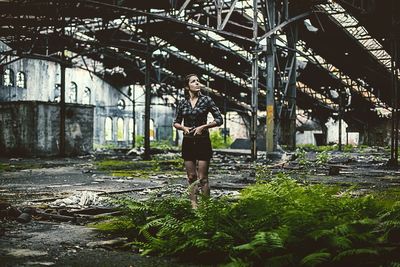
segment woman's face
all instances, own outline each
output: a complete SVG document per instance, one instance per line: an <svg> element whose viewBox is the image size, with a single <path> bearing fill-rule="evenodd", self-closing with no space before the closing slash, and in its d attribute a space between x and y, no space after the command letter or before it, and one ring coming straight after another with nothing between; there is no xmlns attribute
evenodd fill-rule
<svg viewBox="0 0 400 267"><path fill-rule="evenodd" d="M189 78L188 87L189 91L193 92L197 92L200 91L201 83L199 81L198 77L194 75Z"/></svg>

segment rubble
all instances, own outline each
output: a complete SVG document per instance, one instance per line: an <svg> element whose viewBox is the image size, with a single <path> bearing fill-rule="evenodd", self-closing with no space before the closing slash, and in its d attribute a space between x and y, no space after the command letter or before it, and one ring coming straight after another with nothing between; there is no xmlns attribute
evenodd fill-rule
<svg viewBox="0 0 400 267"><path fill-rule="evenodd" d="M51 170L46 168L6 172L0 177L2 197L0 201L0 241L7 240L13 235L22 235L25 229L57 225L61 235L67 230L75 229L105 216L113 216L121 214L113 200L122 197L144 200L151 197L164 198L170 196L187 197L187 183L183 165L180 174L174 171L164 170L152 173L148 178L124 176L113 176L106 172L97 171L95 166L85 159L74 159L72 166L70 160L64 162L53 160L38 164L47 166L51 166ZM285 173L303 183L323 183L339 185L345 188L357 182L359 188L350 192L355 197L386 186L400 185L400 171L384 167L387 156L377 148L372 152L367 153L361 152L339 153L335 151L326 152L323 159L320 153L310 151L304 154L304 158L295 157L293 153L282 153L272 159L260 154L256 162L249 162L249 154L230 154L226 151L216 152L210 167L209 178L212 198L219 198L227 196L234 201L240 195L240 190L253 183L268 179L278 173ZM73 255L86 250L122 248L126 241L116 239L95 239L91 237L86 243L62 245L59 249L67 255ZM178 157L178 153L169 152L159 155L158 160L173 160ZM44 260L43 255L31 262L52 264L53 260ZM41 251L40 243L32 245L32 250ZM13 164L23 163L26 159L20 159ZM123 156L125 160L131 161L139 159L127 159ZM12 233L17 228L23 229ZM34 230L36 236L39 230Z"/></svg>

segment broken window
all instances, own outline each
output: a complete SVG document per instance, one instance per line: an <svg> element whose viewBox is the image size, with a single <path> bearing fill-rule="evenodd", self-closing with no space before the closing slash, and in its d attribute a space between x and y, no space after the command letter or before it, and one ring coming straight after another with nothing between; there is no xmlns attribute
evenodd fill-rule
<svg viewBox="0 0 400 267"><path fill-rule="evenodd" d="M18 72L17 75L16 85L17 87L26 88L26 84L25 73L23 72Z"/></svg>
<svg viewBox="0 0 400 267"><path fill-rule="evenodd" d="M55 102L59 103L61 99L61 84L55 84L54 97L54 102Z"/></svg>
<svg viewBox="0 0 400 267"><path fill-rule="evenodd" d="M85 87L82 101L84 105L85 104L89 104L87 105L91 104L91 92L90 88L86 87Z"/></svg>
<svg viewBox="0 0 400 267"><path fill-rule="evenodd" d="M131 141L133 140L133 125L134 123L133 118L130 118L128 124L128 140Z"/></svg>
<svg viewBox="0 0 400 267"><path fill-rule="evenodd" d="M107 117L105 121L105 140L108 141L112 141L113 139L113 134L112 136L113 130L112 123L112 119L111 117Z"/></svg>
<svg viewBox="0 0 400 267"><path fill-rule="evenodd" d="M76 103L77 101L77 84L75 82L71 82L70 86L69 95L69 102L72 103Z"/></svg>
<svg viewBox="0 0 400 267"><path fill-rule="evenodd" d="M117 141L124 141L124 119L122 118L118 118L117 123Z"/></svg>
<svg viewBox="0 0 400 267"><path fill-rule="evenodd" d="M151 118L149 122L150 126L150 131L149 138L151 141L155 140L155 131L154 120L152 119Z"/></svg>
<svg viewBox="0 0 400 267"><path fill-rule="evenodd" d="M132 99L134 98L134 85L130 85L128 89L128 91L127 95Z"/></svg>
<svg viewBox="0 0 400 267"><path fill-rule="evenodd" d="M125 101L121 99L118 101L118 102L117 106L119 110L124 110L126 105L125 106Z"/></svg>
<svg viewBox="0 0 400 267"><path fill-rule="evenodd" d="M3 76L3 85L6 86L14 86L14 71L10 69L5 69Z"/></svg>

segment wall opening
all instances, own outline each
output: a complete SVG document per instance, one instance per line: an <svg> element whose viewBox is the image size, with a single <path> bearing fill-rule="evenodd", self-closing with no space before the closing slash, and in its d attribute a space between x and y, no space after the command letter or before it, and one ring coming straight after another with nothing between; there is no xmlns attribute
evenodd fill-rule
<svg viewBox="0 0 400 267"><path fill-rule="evenodd" d="M124 141L124 119L122 118L118 118L117 121L117 141Z"/></svg>
<svg viewBox="0 0 400 267"><path fill-rule="evenodd" d="M11 69L6 69L4 70L3 79L3 85L6 86L14 86L14 71Z"/></svg>
<svg viewBox="0 0 400 267"><path fill-rule="evenodd" d="M105 140L107 141L111 141L113 140L112 135L113 137L113 131L112 122L113 122L111 117L107 117L105 121Z"/></svg>
<svg viewBox="0 0 400 267"><path fill-rule="evenodd" d="M91 92L90 88L86 87L85 87L83 95L82 103L85 104L89 105L90 103L91 105Z"/></svg>
<svg viewBox="0 0 400 267"><path fill-rule="evenodd" d="M26 88L26 77L24 72L18 72L17 75L16 85L17 87Z"/></svg>
<svg viewBox="0 0 400 267"><path fill-rule="evenodd" d="M72 103L77 103L77 84L75 82L71 82L69 90L69 102Z"/></svg>

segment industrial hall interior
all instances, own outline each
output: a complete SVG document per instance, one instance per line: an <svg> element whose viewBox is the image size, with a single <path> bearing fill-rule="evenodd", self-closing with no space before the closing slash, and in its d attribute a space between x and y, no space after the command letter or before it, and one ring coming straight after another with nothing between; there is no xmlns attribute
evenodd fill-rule
<svg viewBox="0 0 400 267"><path fill-rule="evenodd" d="M70 0L0 0L0 266L238 266L400 266L400 209L399 126L400 1L395 0Z"/></svg>

